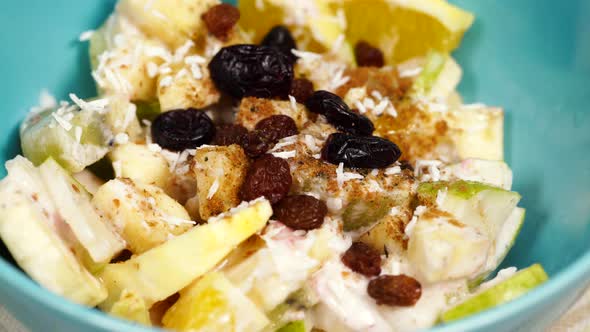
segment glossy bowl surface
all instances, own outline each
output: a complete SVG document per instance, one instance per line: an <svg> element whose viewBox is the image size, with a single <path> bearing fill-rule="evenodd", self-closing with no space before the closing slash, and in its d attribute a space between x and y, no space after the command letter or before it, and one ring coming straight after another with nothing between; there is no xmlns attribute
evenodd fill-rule
<svg viewBox="0 0 590 332"><path fill-rule="evenodd" d="M582 0L557 1L539 0L515 0L508 2L485 0L455 0L454 2L476 13L477 19L456 56L465 71L460 89L466 101L503 106L506 111L506 159L514 169L515 189L523 195L522 205L527 209L526 224L504 266L526 267L536 262L541 262L552 278L549 282L519 300L450 325L437 327L433 331L540 331L563 313L590 282L590 37L590 2ZM0 72L4 78L0 83L2 120L0 124L0 163L14 157L19 149L17 126L29 108L37 103L39 91L44 87L63 99L70 91L87 98L94 94L94 87L90 79L86 45L77 41L80 32L98 27L112 9L114 0L25 0L0 2ZM150 330L132 325L71 303L39 287L5 259L0 259L0 301L33 331L88 332L119 331L145 332Z"/></svg>

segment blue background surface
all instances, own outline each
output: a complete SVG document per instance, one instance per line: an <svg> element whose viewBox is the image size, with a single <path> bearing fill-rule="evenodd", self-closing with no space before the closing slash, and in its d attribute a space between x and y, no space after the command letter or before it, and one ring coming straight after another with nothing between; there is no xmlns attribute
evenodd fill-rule
<svg viewBox="0 0 590 332"><path fill-rule="evenodd" d="M537 331L560 315L575 299L590 281L590 36L590 1L566 1L532 0L496 1L490 0L458 0L452 1L475 13L477 18L456 56L465 71L460 90L467 102L479 101L504 107L506 111L506 159L514 169L514 188L524 196L521 205L527 208L527 219L517 243L504 265L524 267L536 262L541 262L552 277L550 282L517 301L452 325L440 327L436 331ZM2 102L0 106L1 122L0 163L18 154L17 126L30 106L36 105L40 89L47 88L58 97L65 98L70 91L87 98L94 95L94 87L90 78L86 45L77 41L80 32L98 27L111 10L114 0L28 0L24 1L0 1L0 69L3 79L0 83ZM0 302L12 311L34 331L146 331L68 302L45 291L4 260L0 260Z"/></svg>

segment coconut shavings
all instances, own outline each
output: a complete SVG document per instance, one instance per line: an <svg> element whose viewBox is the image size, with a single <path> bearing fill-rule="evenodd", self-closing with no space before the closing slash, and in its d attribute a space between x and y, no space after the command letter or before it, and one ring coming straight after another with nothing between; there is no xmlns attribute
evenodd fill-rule
<svg viewBox="0 0 590 332"><path fill-rule="evenodd" d="M63 118L56 112L55 112L51 114L52 116L55 120L61 127L67 131L70 131L72 128L72 124Z"/></svg>
<svg viewBox="0 0 590 332"><path fill-rule="evenodd" d="M94 30L89 30L82 32L79 36L79 41L82 42L89 41L92 37L94 33Z"/></svg>
<svg viewBox="0 0 590 332"><path fill-rule="evenodd" d="M361 175L357 173L347 172L344 171L344 167L343 163L339 163L339 165L336 170L336 178L339 188L342 188L342 185L347 181L357 179L361 179L365 178Z"/></svg>
<svg viewBox="0 0 590 332"><path fill-rule="evenodd" d="M219 182L217 177L211 186L208 191L207 199L209 199L210 200L215 194L218 191L219 187Z"/></svg>
<svg viewBox="0 0 590 332"><path fill-rule="evenodd" d="M425 206L419 205L421 206L416 207L413 216L411 220L406 226L404 230L405 237L408 238L410 237L417 222L419 217L427 210L426 206Z"/></svg>
<svg viewBox="0 0 590 332"><path fill-rule="evenodd" d="M121 161L115 161L111 163L113 164L112 165L115 175L116 178L120 178L122 175L122 165Z"/></svg>
<svg viewBox="0 0 590 332"><path fill-rule="evenodd" d="M391 175L400 174L401 172L401 167L399 166L395 166L388 168L385 171L386 176L387 175Z"/></svg>
<svg viewBox="0 0 590 332"><path fill-rule="evenodd" d="M441 178L441 173L439 167L443 165L442 161L436 160L417 160L415 170L415 177L419 179L424 182L429 181L439 181Z"/></svg>
<svg viewBox="0 0 590 332"><path fill-rule="evenodd" d="M270 153L275 157L285 159L294 158L297 154L298 153L294 150L291 151L275 152Z"/></svg>

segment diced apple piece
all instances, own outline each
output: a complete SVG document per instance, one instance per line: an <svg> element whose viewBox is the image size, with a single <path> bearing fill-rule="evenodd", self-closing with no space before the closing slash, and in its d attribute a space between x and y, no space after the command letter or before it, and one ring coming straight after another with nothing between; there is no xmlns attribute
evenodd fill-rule
<svg viewBox="0 0 590 332"><path fill-rule="evenodd" d="M170 238L181 234L192 228L193 224L186 210L177 202L165 194L162 189L151 185L136 183L128 179L116 179L108 182L98 190L92 201L106 220L110 221L128 243L128 248L135 254L140 254L165 242Z"/></svg>
<svg viewBox="0 0 590 332"><path fill-rule="evenodd" d="M75 302L92 307L104 300L107 296L107 291L100 281L93 277L80 263L73 252L74 243L66 241L68 227L61 219L52 204L37 169L22 157L18 157L7 163L8 175L0 184L0 236L19 266L34 280L51 291Z"/></svg>
<svg viewBox="0 0 590 332"><path fill-rule="evenodd" d="M239 192L247 171L249 162L242 148L237 145L229 146L214 146L197 149L194 159L193 167L193 171L196 177L200 217L205 220L213 216L227 211L240 203Z"/></svg>
<svg viewBox="0 0 590 332"><path fill-rule="evenodd" d="M287 115L293 119L300 130L303 128L304 124L309 121L309 117L304 105L297 103L294 109L289 101L284 101L267 99L252 97L244 97L241 102L236 117L236 122L244 126L249 130L253 130L256 124L260 121L272 115Z"/></svg>
<svg viewBox="0 0 590 332"><path fill-rule="evenodd" d="M405 252L406 246L406 240L404 232L406 226L412 217L412 211L408 208L403 208L395 207L386 215L373 227L361 236L359 240L369 245L385 254L401 254Z"/></svg>
<svg viewBox="0 0 590 332"><path fill-rule="evenodd" d="M150 150L149 146L131 143L120 145L113 148L108 157L114 162L120 162L120 172L119 176L123 178L128 178L138 183L154 185L165 190L172 176L170 171L168 162L160 153Z"/></svg>
<svg viewBox="0 0 590 332"><path fill-rule="evenodd" d="M424 96L428 98L433 98L446 99L455 89L460 81L462 75L462 71L459 65L455 62L453 58L444 54L432 52L426 58L421 72L414 82L411 93L417 96Z"/></svg>
<svg viewBox="0 0 590 332"><path fill-rule="evenodd" d="M63 220L70 228L80 243L88 252L93 261L99 263L109 262L113 257L125 248L126 244L111 227L102 220L92 204L90 194L56 162L50 158L42 164L39 168L41 176L49 192L50 196Z"/></svg>
<svg viewBox="0 0 590 332"><path fill-rule="evenodd" d="M450 213L460 222L475 228L487 236L494 244L502 227L520 200L521 196L518 193L509 191L481 183L460 180L452 182L429 182L421 183L418 188L418 198L426 205L436 204L442 210Z"/></svg>
<svg viewBox="0 0 590 332"><path fill-rule="evenodd" d="M172 329L176 331L217 331L256 332L262 330L269 322L264 313L259 310L257 306L246 297L221 274L217 272L210 272L195 282L182 292L180 298L166 313L163 319L164 328Z"/></svg>
<svg viewBox="0 0 590 332"><path fill-rule="evenodd" d="M167 44L172 48L176 48L183 44L188 40L196 40L207 33L203 20L200 19L201 15L214 5L218 4L219 0L121 0L117 6L117 13L126 17L142 29L144 33L151 37L158 38Z"/></svg>
<svg viewBox="0 0 590 332"><path fill-rule="evenodd" d="M131 292L124 290L121 294L121 298L113 305L109 313L109 314L125 319L139 323L146 326L151 326L150 315L148 309L145 304L144 300L140 297L136 295Z"/></svg>
<svg viewBox="0 0 590 332"><path fill-rule="evenodd" d="M261 249L240 263L225 270L225 275L255 303L267 313L282 303L294 292L301 288L312 273L319 269L322 263L348 248L350 244L339 236L333 223L327 223L321 228L308 232L305 236L297 235L287 227L277 222L268 227L262 237L266 243L266 247ZM339 248L329 247L334 245L340 243ZM270 294L267 289L274 289Z"/></svg>
<svg viewBox="0 0 590 332"><path fill-rule="evenodd" d="M91 110L78 110L75 106L70 107L62 107L57 110L50 110L39 113L30 113L22 124L20 130L21 145L24 155L36 165L40 164L50 157L54 158L61 166L72 172L79 172L89 165L101 159L108 151L107 144L111 137L110 131L104 124L105 118L102 113Z"/></svg>
<svg viewBox="0 0 590 332"><path fill-rule="evenodd" d="M448 322L469 316L511 301L522 296L548 280L548 276L540 264L535 264L523 270L522 270L505 280L479 293L445 312L440 319L444 322Z"/></svg>
<svg viewBox="0 0 590 332"><path fill-rule="evenodd" d="M249 203L244 203L226 214L210 219L207 224L197 226L189 231L123 263L113 264L108 265L102 272L101 277L109 291L109 297L100 307L109 310L115 301L119 299L122 291L126 289L143 298L148 307L154 303L165 299L189 285L193 281L204 274L220 262L223 258L243 241L264 227L272 214L272 209L269 202L263 198Z"/></svg>
<svg viewBox="0 0 590 332"><path fill-rule="evenodd" d="M472 277L480 272L484 267L490 250L491 242L486 234L482 234L476 228L463 224L447 213L431 208L422 213L415 222L408 240L408 258L417 271L421 280L430 283Z"/></svg>

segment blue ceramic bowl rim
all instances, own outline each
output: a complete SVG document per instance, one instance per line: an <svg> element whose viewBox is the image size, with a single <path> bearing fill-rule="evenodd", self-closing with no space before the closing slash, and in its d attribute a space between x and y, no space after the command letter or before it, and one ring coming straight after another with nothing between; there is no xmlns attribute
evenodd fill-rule
<svg viewBox="0 0 590 332"><path fill-rule="evenodd" d="M480 328L515 317L527 309L554 296L571 284L582 281L585 274L590 272L590 251L586 253L560 272L555 275L547 282L526 295L510 303L450 324L436 327L429 331L438 332L466 331ZM99 327L106 330L138 332L154 331L156 329L150 329L129 323L119 319L107 316L101 312L78 305L67 300L44 289L7 262L0 258L0 277L3 287L13 287L19 290L26 299L51 308L63 314L67 317L83 322L94 327Z"/></svg>

